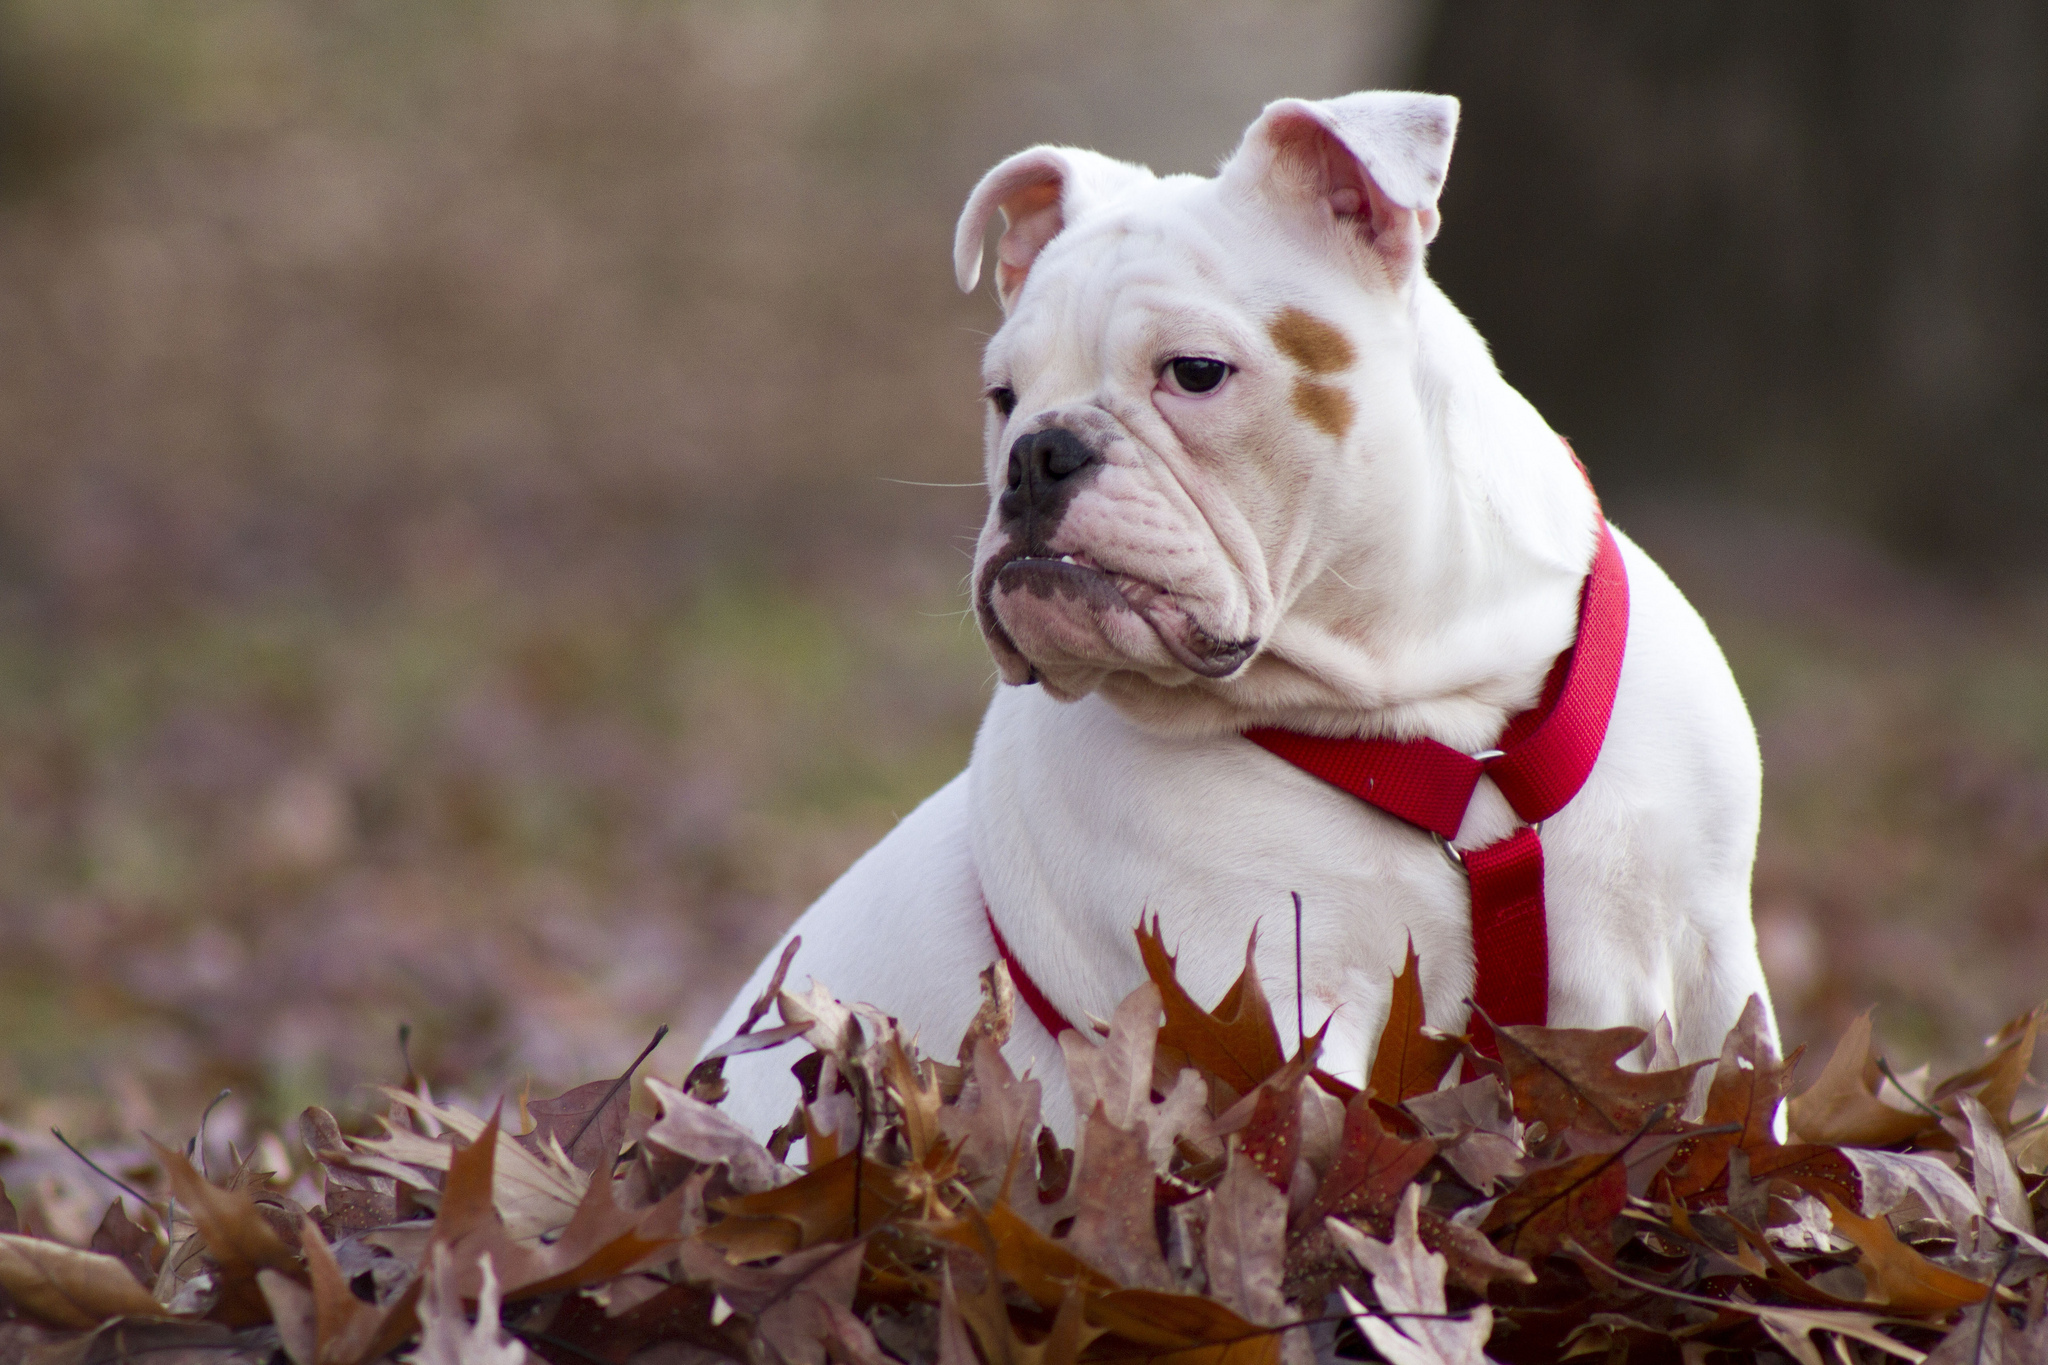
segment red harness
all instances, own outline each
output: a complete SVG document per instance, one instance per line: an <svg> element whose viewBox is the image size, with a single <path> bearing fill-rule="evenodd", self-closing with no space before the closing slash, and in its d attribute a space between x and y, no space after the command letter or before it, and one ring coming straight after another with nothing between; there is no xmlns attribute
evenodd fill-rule
<svg viewBox="0 0 2048 1365"><path fill-rule="evenodd" d="M1584 784L1602 748L1617 689L1628 627L1628 584L1620 552L1603 518L1594 560L1582 587L1576 641L1552 666L1537 706L1510 719L1495 749L1472 757L1431 739L1326 738L1266 727L1246 732L1246 739L1368 804L1433 834L1470 881L1476 978L1473 1000L1497 1024L1543 1024L1547 1017L1549 977L1540 823L1566 805ZM1495 843L1462 852L1450 848L1481 775L1490 778L1525 824ZM1038 987L1009 947L985 905L993 940L1023 1001L1054 1037L1073 1025ZM1476 1017L1467 1028L1476 1047L1489 1058L1497 1055L1491 1027Z"/></svg>

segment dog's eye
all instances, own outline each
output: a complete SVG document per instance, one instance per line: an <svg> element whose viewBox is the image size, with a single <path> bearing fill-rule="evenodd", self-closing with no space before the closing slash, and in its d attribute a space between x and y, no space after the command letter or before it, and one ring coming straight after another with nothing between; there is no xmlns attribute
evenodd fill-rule
<svg viewBox="0 0 2048 1365"><path fill-rule="evenodd" d="M1007 418L1014 412L1017 402L1017 396L1014 390L1007 386L998 386L988 390L985 396L1002 418Z"/></svg>
<svg viewBox="0 0 2048 1365"><path fill-rule="evenodd" d="M1200 357L1178 357L1168 362L1167 371L1175 388L1189 394L1205 394L1217 388L1231 371L1231 367L1223 361Z"/></svg>

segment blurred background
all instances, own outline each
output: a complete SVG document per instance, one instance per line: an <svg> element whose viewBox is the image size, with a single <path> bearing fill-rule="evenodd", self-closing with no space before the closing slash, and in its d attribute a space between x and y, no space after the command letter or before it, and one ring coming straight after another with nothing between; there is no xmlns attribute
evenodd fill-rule
<svg viewBox="0 0 2048 1365"><path fill-rule="evenodd" d="M1411 84L1465 100L1433 271L1494 342L1503 368L1578 445L1619 521L1656 552L1720 633L1762 728L1768 800L1756 887L1760 932L1788 1038L1824 1040L1870 1003L1901 1064L1967 1058L1982 1034L2044 995L2048 905L2048 16L2029 0L1612 6L1394 0L958 0L0 0L0 1111L20 1179L61 1180L30 1153L46 1127L188 1134L204 1101L232 1086L214 1131L231 1135L399 1075L398 1024L427 1076L477 1094L615 1075L659 1022L675 1026L651 1066L673 1078L754 958L844 865L961 765L993 679L961 590L976 524L977 350L997 311L953 289L947 247L960 200L986 165L1028 143L1069 140L1170 170L1209 170L1267 98Z"/></svg>

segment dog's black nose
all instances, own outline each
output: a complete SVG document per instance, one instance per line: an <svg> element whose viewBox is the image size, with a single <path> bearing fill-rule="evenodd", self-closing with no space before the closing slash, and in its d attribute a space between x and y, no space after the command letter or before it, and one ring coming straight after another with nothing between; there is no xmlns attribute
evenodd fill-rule
<svg viewBox="0 0 2048 1365"><path fill-rule="evenodd" d="M1006 488L999 500L1002 514L1015 520L1035 513L1043 517L1063 509L1065 501L1080 480L1077 476L1099 464L1099 458L1073 432L1054 426L1022 435L1012 446L1008 460Z"/></svg>

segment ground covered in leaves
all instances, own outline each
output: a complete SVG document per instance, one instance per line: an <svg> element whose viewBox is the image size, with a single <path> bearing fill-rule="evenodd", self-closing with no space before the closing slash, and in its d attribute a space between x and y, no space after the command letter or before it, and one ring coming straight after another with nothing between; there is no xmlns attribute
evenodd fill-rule
<svg viewBox="0 0 2048 1365"><path fill-rule="evenodd" d="M1754 1002L1714 1060L1676 1065L1665 1032L1499 1027L1497 1061L1424 1021L1417 960L1405 964L1365 1090L1319 1069L1317 1036L1290 1058L1251 970L1210 1009L1186 995L1155 927L1138 933L1150 976L1102 1026L1061 1040L1081 1129L1072 1148L1041 1123L1042 1081L1014 1074L1002 1056L1016 1001L1000 963L983 976L984 1007L951 1059L925 1056L873 1008L771 985L743 1030L674 1086L648 1079L636 1113L634 1071L483 1115L437 1100L416 1074L389 1088L374 1133L349 1134L317 1106L299 1118L297 1152L273 1136L209 1174L203 1142L77 1155L111 1196L90 1237L60 1238L41 1206L0 1200L0 1359L50 1365L127 1361L363 1365L390 1357L443 1365L788 1363L1010 1365L1172 1361L1174 1365L1295 1365L1341 1357L1430 1365L1531 1361L2037 1362L2048 1358L2048 1243L2035 1234L2048 1164L2048 1090L2029 1076L2042 1011L2022 1015L1992 1039L1982 1063L1942 1081L1893 1071L1874 1050L1866 1015L1799 1095ZM771 1046L790 1051L807 1100L764 1145L722 1113L722 1057Z"/></svg>

